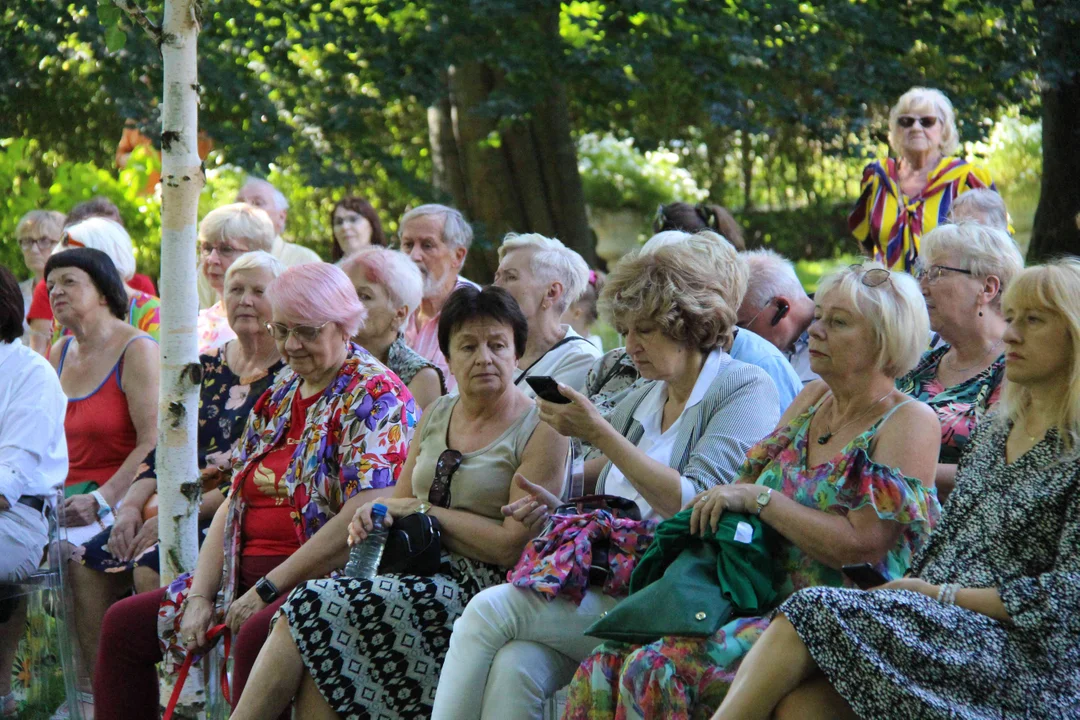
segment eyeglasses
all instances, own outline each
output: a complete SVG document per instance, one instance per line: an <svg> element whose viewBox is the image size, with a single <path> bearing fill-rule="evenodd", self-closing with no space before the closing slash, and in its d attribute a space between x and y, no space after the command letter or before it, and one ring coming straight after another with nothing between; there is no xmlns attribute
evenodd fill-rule
<svg viewBox="0 0 1080 720"><path fill-rule="evenodd" d="M765 310L769 309L777 299L773 297L768 299L763 307L748 321L744 323L737 322L736 325L741 328L746 329L751 327ZM770 322L770 326L775 327L786 315L790 309L787 303L783 302L777 304L776 312Z"/></svg>
<svg viewBox="0 0 1080 720"><path fill-rule="evenodd" d="M437 460L434 479L428 493L428 501L431 505L446 508L450 507L451 497L450 485L453 475L459 468L463 459L462 453L452 449L447 449L442 452Z"/></svg>
<svg viewBox="0 0 1080 720"><path fill-rule="evenodd" d="M215 245L204 243L200 243L199 248L199 252L202 257L207 258L216 250L220 258L227 258L232 257L236 255L241 254L246 251L227 245Z"/></svg>
<svg viewBox="0 0 1080 720"><path fill-rule="evenodd" d="M944 271L959 273L967 275L973 275L972 271L964 269L941 265L931 265L928 267L916 262L913 274L916 279L920 281L925 280L930 285L936 283L940 278Z"/></svg>
<svg viewBox="0 0 1080 720"><path fill-rule="evenodd" d="M881 268L873 268L866 271L861 263L849 265L849 267L854 273L861 276L861 282L864 286L873 288L882 285L890 279L891 273L889 270Z"/></svg>
<svg viewBox="0 0 1080 720"><path fill-rule="evenodd" d="M923 128L931 128L940 120L935 116L928 116L916 117L908 115L904 115L897 118L897 124L903 129L912 128L917 121Z"/></svg>
<svg viewBox="0 0 1080 720"><path fill-rule="evenodd" d="M264 324L270 334L276 341L284 343L288 341L290 335L294 335L301 343L309 343L315 341L322 330L331 321L328 321L318 326L300 325L289 328L282 323L270 322Z"/></svg>
<svg viewBox="0 0 1080 720"><path fill-rule="evenodd" d="M37 238L22 238L17 241L22 250L26 251L34 247L42 251L51 248L55 242L51 238L45 237L39 237Z"/></svg>

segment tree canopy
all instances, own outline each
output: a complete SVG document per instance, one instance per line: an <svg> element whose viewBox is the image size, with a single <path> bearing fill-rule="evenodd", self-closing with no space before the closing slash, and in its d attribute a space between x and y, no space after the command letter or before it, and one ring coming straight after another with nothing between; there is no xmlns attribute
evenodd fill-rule
<svg viewBox="0 0 1080 720"><path fill-rule="evenodd" d="M560 136L563 120L570 135L594 132L634 138L639 148L679 146L705 148L687 161L698 183L717 200L752 202L748 181L733 189L732 177L750 181L756 159L808 205L848 198L842 182L833 196L819 173L823 157L859 158L881 146L888 106L911 85L937 86L953 99L963 140L982 140L1005 107L1037 116L1042 110L1039 88L1075 82L1080 53L1060 36L1077 27L1077 6L1064 0L906 0L632 0L625 2L526 0L222 0L202 5L200 46L201 122L226 161L262 175L284 167L317 189L358 188L391 218L416 200L470 198L478 214L509 211L506 200L493 211L478 189L456 188L440 174L456 152L467 169L464 185L492 175L467 176L500 152L516 185L534 164L544 173L544 158L530 159L518 141L524 131L536 139ZM152 138L159 130L160 56L150 43L127 40L134 30L107 5L89 8L59 0L14 0L6 4L0 29L0 136L33 139L53 157L108 165L125 118L134 119ZM440 102L458 120L449 130L467 136L468 143L448 149L436 142ZM552 190L550 183L521 192L517 222L539 222L527 196ZM34 169L49 181L50 161L44 156ZM506 187L488 187L483 193L506 193ZM556 220L565 209L552 199Z"/></svg>

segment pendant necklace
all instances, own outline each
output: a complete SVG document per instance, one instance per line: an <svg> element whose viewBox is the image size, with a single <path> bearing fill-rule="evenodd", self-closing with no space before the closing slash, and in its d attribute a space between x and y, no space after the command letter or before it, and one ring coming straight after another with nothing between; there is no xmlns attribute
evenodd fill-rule
<svg viewBox="0 0 1080 720"><path fill-rule="evenodd" d="M864 416L886 398L894 390L890 389L886 394L881 397L869 406L861 413L850 420L839 426L834 430L830 429L827 424L824 433L818 438L817 442L820 446L828 443L834 435L842 429Z"/></svg>

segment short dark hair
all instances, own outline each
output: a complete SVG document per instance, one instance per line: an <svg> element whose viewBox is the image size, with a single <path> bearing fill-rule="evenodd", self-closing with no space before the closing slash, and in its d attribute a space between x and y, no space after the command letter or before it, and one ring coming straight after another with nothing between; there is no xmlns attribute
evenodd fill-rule
<svg viewBox="0 0 1080 720"><path fill-rule="evenodd" d="M125 320L127 316L128 298L123 282L111 258L100 250L89 248L74 248L52 255L45 264L45 275L46 279L53 270L70 267L78 268L87 273L98 291L106 300L111 313L119 319Z"/></svg>
<svg viewBox="0 0 1080 720"><path fill-rule="evenodd" d="M0 265L0 342L10 343L23 335L24 327L25 308L23 296L17 280L11 271L5 265Z"/></svg>
<svg viewBox="0 0 1080 720"><path fill-rule="evenodd" d="M528 334L527 320L513 296L504 289L491 285L479 289L470 285L460 287L451 293L441 310L438 327L438 339L440 349L445 357L450 358L450 339L452 334L468 321L480 318L486 318L509 325L512 329L516 358L520 359L524 352Z"/></svg>
<svg viewBox="0 0 1080 720"><path fill-rule="evenodd" d="M119 209L115 203L103 196L96 196L91 199L75 205L67 215L66 226L72 226L86 219L93 217L100 217L112 220L123 227L124 225Z"/></svg>
<svg viewBox="0 0 1080 720"><path fill-rule="evenodd" d="M727 209L720 205L700 203L696 205L680 202L674 202L660 207L654 220L653 229L655 233L674 230L695 234L703 230L709 230L722 234L738 251L744 251L746 247L742 230L732 214Z"/></svg>
<svg viewBox="0 0 1080 720"><path fill-rule="evenodd" d="M336 262L344 257L344 252L340 247L333 232L333 217L339 207L361 214L372 226L371 244L384 247L388 245L384 231L377 213L371 204L360 196L351 195L343 198L336 203L332 211L330 220L331 226L331 252L332 262Z"/></svg>

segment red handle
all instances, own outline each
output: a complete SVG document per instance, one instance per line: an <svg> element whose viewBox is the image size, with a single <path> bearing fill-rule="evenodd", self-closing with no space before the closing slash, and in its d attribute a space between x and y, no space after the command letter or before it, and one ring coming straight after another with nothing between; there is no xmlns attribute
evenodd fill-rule
<svg viewBox="0 0 1080 720"><path fill-rule="evenodd" d="M224 635L224 650L225 660L222 665L220 681L224 699L227 703L231 703L228 683L227 668L227 662L231 647L231 633L225 624L219 624L211 628L207 633L207 642L216 640L218 636ZM173 691L164 713L162 720L171 720L172 716L196 655L193 651L188 651L178 674Z"/></svg>

